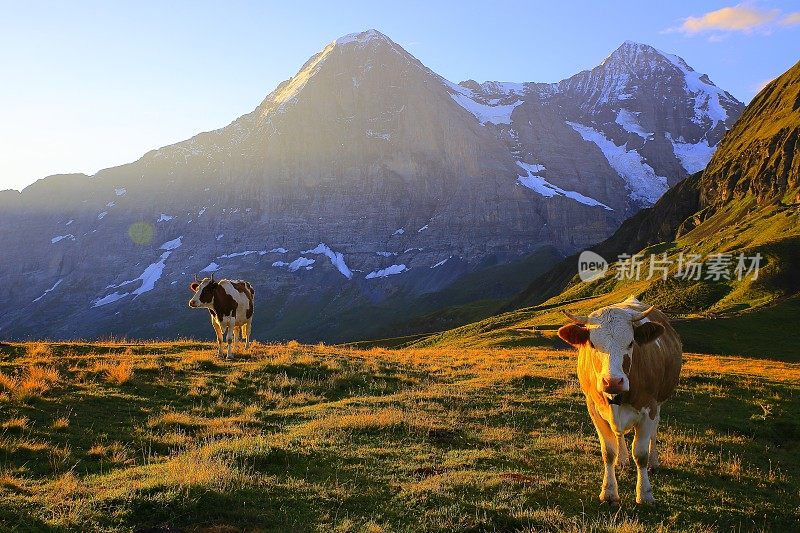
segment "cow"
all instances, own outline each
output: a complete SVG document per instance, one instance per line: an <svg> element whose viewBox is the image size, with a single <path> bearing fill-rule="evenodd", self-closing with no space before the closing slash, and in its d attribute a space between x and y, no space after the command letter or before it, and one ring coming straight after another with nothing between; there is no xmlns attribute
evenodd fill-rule
<svg viewBox="0 0 800 533"><path fill-rule="evenodd" d="M636 501L639 505L655 502L648 474L659 466L656 438L662 405L676 390L682 363L682 345L679 336L671 326L665 314L653 306L648 307L632 296L623 302L598 309L586 316L574 316L564 310L564 314L573 322L558 329L559 337L578 349L577 373L589 413L599 438L605 470L600 497L600 501L618 504L620 500L614 466L625 467L629 461L624 434L632 429L634 433L632 451L637 470Z"/></svg>
<svg viewBox="0 0 800 533"><path fill-rule="evenodd" d="M254 290L249 282L240 280L230 280L224 279L216 282L212 273L210 278L198 279L195 274L195 280L188 286L194 294L188 303L190 308L207 308L211 317L211 322L216 333L218 348L218 356L223 357L222 340L224 331L227 336L227 360L232 357L232 343L238 342L240 338L245 339L245 349L249 348L251 325L254 308Z"/></svg>

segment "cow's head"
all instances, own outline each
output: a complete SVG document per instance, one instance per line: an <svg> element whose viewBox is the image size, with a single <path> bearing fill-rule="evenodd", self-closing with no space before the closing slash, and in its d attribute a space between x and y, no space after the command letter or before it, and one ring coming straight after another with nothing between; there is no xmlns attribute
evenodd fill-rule
<svg viewBox="0 0 800 533"><path fill-rule="evenodd" d="M648 320L638 325L636 323L643 320L653 311L653 306L642 312L635 312L629 309L610 307L592 312L589 316L576 316L563 312L574 322L560 328L557 335L570 344L577 347L582 354L589 359L597 390L609 397L628 391L630 386L629 376L635 345L644 345L657 339L664 331L663 325Z"/></svg>
<svg viewBox="0 0 800 533"><path fill-rule="evenodd" d="M204 278L200 281L196 275L194 281L189 285L189 289L194 293L193 297L189 300L188 305L192 308L211 307L215 288L218 283L214 281L213 272L210 278Z"/></svg>

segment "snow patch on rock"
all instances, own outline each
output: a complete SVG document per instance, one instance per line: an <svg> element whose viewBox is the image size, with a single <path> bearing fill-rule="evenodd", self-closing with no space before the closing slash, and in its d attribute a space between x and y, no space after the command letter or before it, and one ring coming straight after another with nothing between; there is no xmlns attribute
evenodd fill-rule
<svg viewBox="0 0 800 533"><path fill-rule="evenodd" d="M76 240L74 235L70 234L65 234L67 235L62 235L53 237L51 240L51 244L54 244L63 240L67 239L72 241Z"/></svg>
<svg viewBox="0 0 800 533"><path fill-rule="evenodd" d="M703 124L705 118L712 122L712 129L720 122L724 122L728 117L727 112L721 104L721 99L730 99L725 91L712 84L706 75L697 72L687 65L684 60L677 56L659 51L661 55L667 59L684 74L685 87L694 99L694 109L695 113L691 120L697 124Z"/></svg>
<svg viewBox="0 0 800 533"><path fill-rule="evenodd" d="M289 263L282 261L277 261L271 264L274 267L280 267L278 268L286 267L289 271L294 272L298 271L302 268L306 270L310 270L314 267L312 265L317 261L302 256Z"/></svg>
<svg viewBox="0 0 800 533"><path fill-rule="evenodd" d="M452 258L452 256L448 256L450 257L444 259L444 260L438 262L430 267L432 269L439 267L445 264L448 260Z"/></svg>
<svg viewBox="0 0 800 533"><path fill-rule="evenodd" d="M262 255L267 252L247 250L246 251L238 252L231 253L218 256L218 259L228 259L238 257L246 256L258 253Z"/></svg>
<svg viewBox="0 0 800 533"><path fill-rule="evenodd" d="M365 277L365 279L385 278L389 276L394 275L400 274L408 270L405 264L395 264L383 269L378 270L368 273Z"/></svg>
<svg viewBox="0 0 800 533"><path fill-rule="evenodd" d="M220 265L213 261L203 269L202 268L201 272L215 272L219 270L220 269Z"/></svg>
<svg viewBox="0 0 800 533"><path fill-rule="evenodd" d="M117 301L129 295L129 293L120 293L115 291L115 292L108 295L102 298L97 299L92 302L94 308L103 306Z"/></svg>
<svg viewBox="0 0 800 533"><path fill-rule="evenodd" d="M665 137L673 144L673 152L680 162L682 166L689 174L693 174L702 170L707 166L716 149L716 145L710 147L706 139L694 144L682 142L683 138L679 137L680 140L673 139L670 133L666 132Z"/></svg>
<svg viewBox="0 0 800 533"><path fill-rule="evenodd" d="M323 243L320 243L313 249L300 252L303 254L313 254L324 255L328 257L332 263L342 275L348 279L352 279L353 274L346 264L342 253L333 251L330 247Z"/></svg>
<svg viewBox="0 0 800 533"><path fill-rule="evenodd" d="M450 91L449 93L452 99L460 106L469 112L482 124L492 123L496 125L503 124L512 124L511 115L514 109L523 103L522 99L512 103L503 104L499 103L504 99L492 99L481 102L478 96L471 90L453 83L445 80L445 85Z"/></svg>
<svg viewBox="0 0 800 533"><path fill-rule="evenodd" d="M548 182L542 177L534 173L544 171L543 165L531 164L517 162L518 166L527 172L527 176L523 176L518 178L519 183L546 198L551 198L557 195L564 196L582 204L594 207L602 207L607 210L613 210L613 209L598 201L575 191L567 191Z"/></svg>
<svg viewBox="0 0 800 533"><path fill-rule="evenodd" d="M366 31L357 33L352 33L335 39L334 43L337 45L344 45L353 43L362 46L374 40L380 40L388 42L387 38L383 34L373 29L371 29Z"/></svg>
<svg viewBox="0 0 800 533"><path fill-rule="evenodd" d="M63 282L64 278L60 278L52 287L44 291L44 293L40 296L33 300L34 303L39 301L46 296L46 295L54 290Z"/></svg>
<svg viewBox="0 0 800 533"><path fill-rule="evenodd" d="M179 248L182 244L182 236L177 238L166 242L160 246L160 250L173 250Z"/></svg>
<svg viewBox="0 0 800 533"><path fill-rule="evenodd" d="M95 308L109 304L131 295L135 298L154 289L156 283L162 276L166 260L172 253L173 248L163 252L158 261L149 265L139 277L126 281L116 285L110 285L105 288L119 288L137 282L141 282L141 285L136 289L130 292L121 293L118 291L97 299L92 302Z"/></svg>
<svg viewBox="0 0 800 533"><path fill-rule="evenodd" d="M618 111L615 121L620 126L626 131L637 135L646 140L651 140L655 133L646 132L638 122L638 118L639 112L632 112L623 108Z"/></svg>
<svg viewBox="0 0 800 533"><path fill-rule="evenodd" d="M602 133L588 126L568 121L566 123L582 136L584 140L594 143L603 153L609 164L626 183L630 198L648 205L654 204L668 188L666 177L656 175L654 169L647 164L642 156L634 150L627 150L626 145L618 146Z"/></svg>

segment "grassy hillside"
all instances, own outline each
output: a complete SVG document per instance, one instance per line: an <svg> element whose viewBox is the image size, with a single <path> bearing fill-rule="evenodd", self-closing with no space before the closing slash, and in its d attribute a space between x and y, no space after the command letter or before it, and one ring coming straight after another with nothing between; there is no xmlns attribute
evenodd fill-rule
<svg viewBox="0 0 800 533"><path fill-rule="evenodd" d="M0 346L0 526L25 531L71 530L236 531L390 531L515 530L620 531L789 530L800 520L800 370L797 365L741 358L688 355L679 391L665 407L660 435L663 470L653 477L658 506L638 509L634 504L635 472L626 469L620 476L621 509L597 503L602 471L598 444L574 376L574 354L568 351L461 349L360 350L322 346L258 345L232 362L218 362L208 344L178 342L145 344L19 344Z"/></svg>
<svg viewBox="0 0 800 533"><path fill-rule="evenodd" d="M482 346L493 347L526 346L561 346L554 331L566 322L561 309L585 315L600 307L621 301L632 294L644 301L657 306L679 321L679 329L689 350L777 358L800 363L800 329L784 327L787 321L796 323L800 285L800 229L797 206L773 204L754 211L751 198L731 203L674 241L658 243L639 251L644 259L639 279L614 279L620 263L612 263L606 276L588 283L575 276L559 294L538 305L511 311L416 341L415 346ZM706 261L709 256L720 253L731 254L730 279L705 279L705 272L699 280L678 278L677 273L680 255L699 254ZM750 256L761 254L761 266L756 280L750 274L739 281L735 276L736 257L741 253ZM658 273L648 280L650 254L672 261L666 281Z"/></svg>
<svg viewBox="0 0 800 533"><path fill-rule="evenodd" d="M505 313L410 343L419 346L546 346L555 344L554 331L564 320L559 312L565 308L583 314L633 295L664 310L678 321L687 348L718 353L778 357L788 361L800 361L800 330L796 329L800 275L800 158L796 157L800 135L800 108L797 95L800 90L800 62L766 86L749 105L733 128L726 134L706 169L683 180L666 192L652 208L643 210L624 222L612 236L592 248L612 264L607 276L586 284L577 277L578 255L566 259L539 277L532 277L532 283L503 307ZM707 269L699 278L678 276L681 262L696 253L706 265L717 254L729 254L728 277L712 278ZM613 264L621 254L640 254L642 262L638 276L617 279L621 263ZM749 274L737 280L737 256L752 257L759 253L762 259L757 279ZM666 280L658 270L650 275L650 256L671 263Z"/></svg>

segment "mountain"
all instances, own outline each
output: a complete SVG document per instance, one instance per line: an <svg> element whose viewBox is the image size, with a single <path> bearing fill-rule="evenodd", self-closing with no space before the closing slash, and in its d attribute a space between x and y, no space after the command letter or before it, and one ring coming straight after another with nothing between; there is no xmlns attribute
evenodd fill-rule
<svg viewBox="0 0 800 533"><path fill-rule="evenodd" d="M548 171L543 175L557 183L579 188L590 179L575 168L575 155L565 149L563 142L578 135L589 145L579 144L579 149L590 151L583 157L596 159L589 167L593 173L603 172L603 183L614 183L614 178L623 180L633 211L640 207L652 205L670 186L705 167L719 141L740 114L744 106L728 93L714 85L706 75L696 72L679 57L659 51L650 46L626 41L599 66L554 84L462 83L484 102L513 102L519 94L528 95L523 106L508 126L498 125L509 148L541 163ZM601 185L588 181L595 195ZM562 143L561 149L553 143Z"/></svg>
<svg viewBox="0 0 800 533"><path fill-rule="evenodd" d="M611 237L590 249L612 262L622 254L648 256L654 253L670 262L667 280L655 275L650 279L616 279L610 274L586 283L577 277L578 255L571 256L537 278L526 289L506 305L506 312L479 322L421 340L419 344L506 345L555 343L555 331L563 323L562 308L581 314L632 295L656 305L679 319L676 325L688 350L757 356L774 356L796 362L799 333L785 324L800 308L800 161L800 66L800 62L765 87L749 104L731 131L726 134L705 170L691 176L671 188L653 207L642 210L625 222ZM694 253L706 260L721 253L730 258L728 277L703 274L698 279L677 277L679 261ZM749 269L755 256L760 256L758 274L736 275L740 255L744 256ZM620 263L612 264L609 273L617 273Z"/></svg>
<svg viewBox="0 0 800 533"><path fill-rule="evenodd" d="M668 186L705 163L726 129L731 127L744 106L676 57L642 44L625 43L598 67L554 84L450 82L433 72L385 35L373 30L336 39L307 61L295 76L279 85L250 113L221 128L148 153L133 163L103 170L94 175L57 175L40 180L20 192L0 192L0 247L16 252L0 257L0 272L8 282L0 297L5 319L0 324L0 337L94 337L108 334L153 337L197 334L201 317L186 308L188 280L197 272L249 279L258 290L255 336L264 339L338 340L382 332L447 303L441 294L476 275L485 287L470 292L472 298L502 299L524 288L521 279L495 267L510 264L527 265L525 257L536 257L538 270L611 234L626 217L655 202Z"/></svg>

